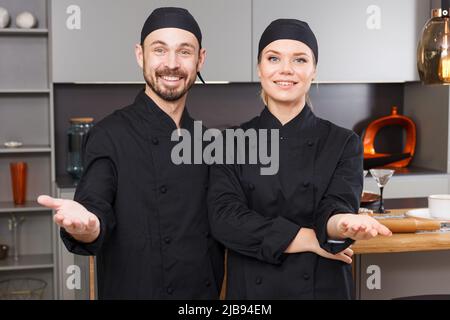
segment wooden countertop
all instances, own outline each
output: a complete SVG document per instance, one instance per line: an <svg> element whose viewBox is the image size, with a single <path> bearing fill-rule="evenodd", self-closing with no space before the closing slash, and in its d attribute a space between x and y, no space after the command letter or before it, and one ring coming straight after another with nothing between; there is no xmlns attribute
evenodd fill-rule
<svg viewBox="0 0 450 320"><path fill-rule="evenodd" d="M370 240L365 240L357 241L352 247L355 254L384 253L404 252L423 251L450 250L450 232L445 233L427 234L394 234L390 237L379 236Z"/></svg>
<svg viewBox="0 0 450 320"><path fill-rule="evenodd" d="M394 234L390 237L378 236L375 238L368 240L364 240L356 241L352 248L355 254L384 253L404 252L423 251L450 250L450 232L431 232L427 233L409 233L399 234L401 233ZM402 214L411 209L412 208L406 209L394 209L390 210L390 214Z"/></svg>

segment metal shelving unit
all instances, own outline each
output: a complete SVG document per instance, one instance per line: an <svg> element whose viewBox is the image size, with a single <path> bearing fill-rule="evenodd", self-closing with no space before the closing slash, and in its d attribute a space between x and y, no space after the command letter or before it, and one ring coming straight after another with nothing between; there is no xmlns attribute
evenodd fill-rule
<svg viewBox="0 0 450 320"><path fill-rule="evenodd" d="M1 0L1 6L6 8L14 18L19 12L28 11L37 16L38 28L32 29L19 29L14 24L8 28L0 30L0 113L0 243L10 246L9 257L0 261L0 280L24 277L32 277L44 280L48 283L43 299L53 299L57 298L57 270L55 246L55 227L52 220L52 211L37 204L36 197L40 194L53 194L54 166L53 84L52 83L50 21L50 0ZM12 192L9 168L9 163L23 161L28 164L27 201L24 205L15 205L12 199ZM22 147L10 148L3 145L8 141L19 141L23 143ZM19 227L13 228L15 222L20 222ZM18 260L14 260L14 254L18 254ZM16 244L18 251L14 250Z"/></svg>
<svg viewBox="0 0 450 320"><path fill-rule="evenodd" d="M41 254L37 255L24 255L20 256L17 262L13 257L9 257L4 260L0 260L0 271L30 270L41 269L50 269L54 268L53 258L53 254Z"/></svg>
<svg viewBox="0 0 450 320"><path fill-rule="evenodd" d="M8 213L29 212L39 212L52 211L48 209L39 205L36 201L28 201L23 205L16 205L11 201L9 202L0 202L0 213Z"/></svg>
<svg viewBox="0 0 450 320"><path fill-rule="evenodd" d="M34 89L0 89L0 94L5 94L3 95L12 94L48 94L50 93L50 89L41 89L38 88Z"/></svg>
<svg viewBox="0 0 450 320"><path fill-rule="evenodd" d="M4 29L0 29L0 34L7 35L41 35L45 36L49 33L48 29L44 28L28 29L10 28L6 28Z"/></svg>
<svg viewBox="0 0 450 320"><path fill-rule="evenodd" d="M50 153L52 150L50 146L36 145L35 146L31 145L27 145L17 148L12 148L0 147L0 154L11 154L30 153Z"/></svg>

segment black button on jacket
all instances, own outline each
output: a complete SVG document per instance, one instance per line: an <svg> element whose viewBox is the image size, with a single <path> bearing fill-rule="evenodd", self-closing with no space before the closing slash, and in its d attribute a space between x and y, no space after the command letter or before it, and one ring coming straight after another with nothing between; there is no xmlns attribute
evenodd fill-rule
<svg viewBox="0 0 450 320"><path fill-rule="evenodd" d="M228 248L227 299L343 299L352 298L352 279L351 266L339 261L325 259L313 253L284 254L285 250L302 227L313 228L322 247L332 253L340 252L354 242L350 239L341 244L328 241L326 226L328 219L335 213L357 213L363 182L363 152L360 138L353 132L316 117L307 105L298 116L283 126L266 108L259 116L241 126L242 129L279 129L280 163L278 175L260 175L261 165L241 164L213 165L210 170L210 181L208 201L210 221L213 235Z"/></svg>
<svg viewBox="0 0 450 320"><path fill-rule="evenodd" d="M69 251L83 255L97 255L99 299L218 299L223 273L223 251L220 245L209 236L210 232L207 213L206 196L208 181L208 165L172 164L171 151L176 142L171 142L171 134L176 128L175 123L142 91L132 105L117 111L98 123L88 134L85 145L85 169L74 198L97 216L101 222L100 236L94 243L84 244L76 241L62 229L61 236ZM181 127L193 132L194 122L185 109L181 122Z"/></svg>

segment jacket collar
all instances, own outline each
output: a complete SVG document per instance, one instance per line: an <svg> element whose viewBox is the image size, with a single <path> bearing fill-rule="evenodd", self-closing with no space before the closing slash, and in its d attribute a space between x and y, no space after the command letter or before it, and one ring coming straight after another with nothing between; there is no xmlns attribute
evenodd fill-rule
<svg viewBox="0 0 450 320"><path fill-rule="evenodd" d="M306 104L300 113L296 116L290 121L284 125L272 114L266 106L260 115L259 123L259 127L265 129L279 129L283 135L294 136L298 135L299 130L303 130L312 128L314 126L316 118L310 107Z"/></svg>
<svg viewBox="0 0 450 320"><path fill-rule="evenodd" d="M143 116L144 120L150 121L153 128L157 128L167 133L171 134L175 130L177 130L177 126L171 117L158 106L145 92L145 90L141 90L137 96L135 100L135 104L141 115ZM193 120L185 107L183 111L182 116L180 122L180 127L186 129L190 131L193 130Z"/></svg>

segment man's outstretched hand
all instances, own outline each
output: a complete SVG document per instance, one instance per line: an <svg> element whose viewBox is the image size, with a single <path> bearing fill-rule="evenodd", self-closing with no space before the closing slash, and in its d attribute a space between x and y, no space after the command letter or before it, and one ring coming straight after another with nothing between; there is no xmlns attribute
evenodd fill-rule
<svg viewBox="0 0 450 320"><path fill-rule="evenodd" d="M48 208L55 210L55 214L53 219L56 224L63 228L75 239L81 242L90 243L94 241L98 238L100 231L100 222L97 216L90 212L83 206L76 201L56 198L45 195L42 195L37 198L38 203Z"/></svg>

